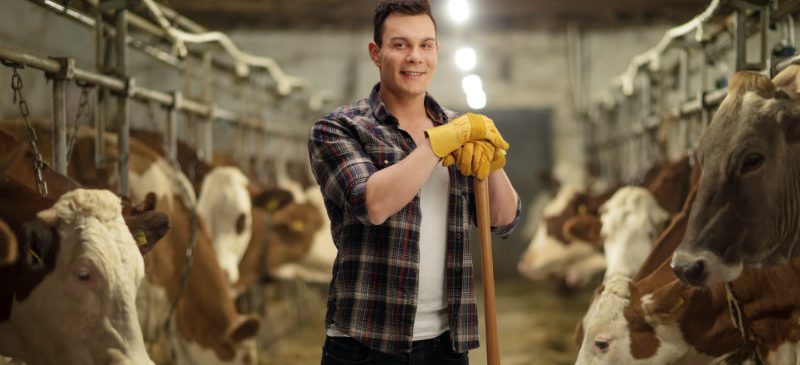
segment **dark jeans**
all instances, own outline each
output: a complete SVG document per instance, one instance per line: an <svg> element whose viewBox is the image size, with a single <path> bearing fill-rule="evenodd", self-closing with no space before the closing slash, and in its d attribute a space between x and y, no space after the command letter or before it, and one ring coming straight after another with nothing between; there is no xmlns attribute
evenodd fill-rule
<svg viewBox="0 0 800 365"><path fill-rule="evenodd" d="M427 340L416 341L412 342L412 352L400 354L390 354L371 349L354 339L346 337L327 337L323 349L321 365L469 365L468 353L455 353L451 348L449 333L448 331L436 338Z"/></svg>

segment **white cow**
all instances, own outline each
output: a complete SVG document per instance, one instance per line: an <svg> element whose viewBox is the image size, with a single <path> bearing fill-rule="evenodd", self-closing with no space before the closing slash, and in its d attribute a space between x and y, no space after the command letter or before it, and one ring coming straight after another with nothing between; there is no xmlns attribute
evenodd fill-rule
<svg viewBox="0 0 800 365"><path fill-rule="evenodd" d="M67 365L154 364L146 353L135 303L137 289L144 276L144 264L142 256L122 216L120 199L109 191L76 189L63 195L50 209L39 212L38 217L47 225L38 232L54 231L59 238L51 240L50 250L43 251L41 241L29 242L25 253L39 269L27 268L23 278L17 278L18 287L11 303L10 317L6 321L0 320L0 353L23 361L30 365L63 364ZM28 294L23 287L25 280L40 280Z"/></svg>
<svg viewBox="0 0 800 365"><path fill-rule="evenodd" d="M197 205L198 214L208 225L212 238L213 246L220 264L224 271L230 284L235 284L239 278L239 263L250 241L252 233L252 200L248 189L249 179L237 167L216 167L204 177Z"/></svg>
<svg viewBox="0 0 800 365"><path fill-rule="evenodd" d="M627 186L620 189L600 208L602 225L601 232L607 265L602 292L592 303L581 323L585 332L576 364L594 364L598 360L597 353L605 354L601 363L606 364L620 364L623 351L602 350L613 347L615 349L628 349L630 344L626 329L628 325L623 315L623 309L628 306L630 294L629 283L651 252L659 234L669 219L669 213L662 209L651 193L644 188ZM599 346L602 351L596 351Z"/></svg>

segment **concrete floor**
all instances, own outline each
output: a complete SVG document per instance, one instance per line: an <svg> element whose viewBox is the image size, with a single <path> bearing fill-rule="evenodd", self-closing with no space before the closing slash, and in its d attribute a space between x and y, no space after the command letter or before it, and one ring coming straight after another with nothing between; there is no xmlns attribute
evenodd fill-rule
<svg viewBox="0 0 800 365"><path fill-rule="evenodd" d="M496 300L501 359L503 365L551 365L573 364L578 349L573 340L573 333L578 320L583 316L591 298L591 292L587 291L564 297L558 296L546 285L519 280L515 281L498 282L496 286ZM303 306L314 313L306 313L298 317L298 323L277 338L274 337L262 348L259 365L319 365L321 347L324 340L323 326L325 290L318 287L311 287L303 296ZM470 352L470 365L486 365L485 345L481 347ZM482 342L484 345L483 312L482 306L480 314ZM476 293L480 302L483 295L481 287Z"/></svg>

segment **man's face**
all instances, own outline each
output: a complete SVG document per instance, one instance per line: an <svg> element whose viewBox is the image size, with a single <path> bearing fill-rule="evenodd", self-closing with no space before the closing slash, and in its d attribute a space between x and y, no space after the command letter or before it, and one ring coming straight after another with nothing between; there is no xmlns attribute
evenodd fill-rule
<svg viewBox="0 0 800 365"><path fill-rule="evenodd" d="M426 91L437 64L438 47L434 25L429 16L424 14L414 15L390 14L383 25L382 47L378 47L375 43L371 43L369 48L371 57L380 71L381 86L382 92L389 92L400 98L413 96L424 95Z"/></svg>

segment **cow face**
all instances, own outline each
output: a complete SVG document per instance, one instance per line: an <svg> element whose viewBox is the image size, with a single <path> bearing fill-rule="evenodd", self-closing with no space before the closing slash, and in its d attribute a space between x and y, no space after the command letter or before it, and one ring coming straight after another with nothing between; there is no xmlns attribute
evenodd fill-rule
<svg viewBox="0 0 800 365"><path fill-rule="evenodd" d="M238 265L250 241L252 233L252 204L248 186L248 178L236 167L219 167L214 169L204 178L197 206L197 212L209 226L213 244L218 260L225 273L230 284L237 283L239 276Z"/></svg>
<svg viewBox="0 0 800 365"><path fill-rule="evenodd" d="M571 241L565 234L565 223L572 218L592 213L596 214L596 205L593 210L589 204L594 204L593 199L569 185L565 185L559 191L555 198L545 206L542 220L539 224L534 237L518 263L518 271L522 276L535 280L549 278L570 279L574 284L585 283L593 276L602 271L603 267L595 265L586 265L585 262L596 262L595 258L603 256L596 245L579 239ZM590 266L592 270L584 270Z"/></svg>
<svg viewBox="0 0 800 365"><path fill-rule="evenodd" d="M607 275L612 272L620 273L630 277L634 276L651 251L660 232L669 218L669 214L661 208L651 193L645 188L629 186L619 189L600 209L602 226L601 230L604 252L607 262Z"/></svg>
<svg viewBox="0 0 800 365"><path fill-rule="evenodd" d="M797 160L800 155L800 104L794 96L798 66L792 66L775 78L779 86L790 87L788 92L780 89L766 77L752 72L739 72L731 77L728 94L701 138L697 152L699 162L703 170L684 239L673 256L672 266L677 276L689 284L702 286L731 281L739 276L744 265L769 266L800 254L795 248L800 236L797 212L800 204L800 168Z"/></svg>
<svg viewBox="0 0 800 365"><path fill-rule="evenodd" d="M28 295L18 292L12 307L9 322L16 330L21 343L12 355L30 363L84 364L152 364L145 351L135 305L136 290L144 275L144 263L136 243L122 217L119 198L107 191L78 189L63 195L52 208L39 212L40 223L27 226L25 230L24 254L27 277L40 271L45 274Z"/></svg>

